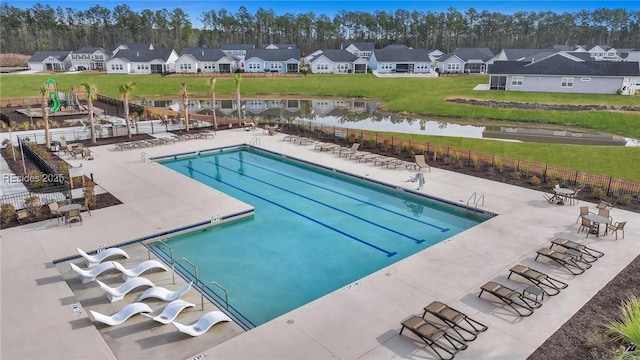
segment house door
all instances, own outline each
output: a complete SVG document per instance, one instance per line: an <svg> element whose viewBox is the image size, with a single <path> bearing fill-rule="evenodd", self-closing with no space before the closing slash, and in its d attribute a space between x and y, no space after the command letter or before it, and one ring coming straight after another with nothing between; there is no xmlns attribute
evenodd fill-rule
<svg viewBox="0 0 640 360"><path fill-rule="evenodd" d="M151 73L155 74L159 73L163 73L163 65L161 64L151 64L150 68L151 72Z"/></svg>
<svg viewBox="0 0 640 360"><path fill-rule="evenodd" d="M231 73L231 64L218 64L219 68L219 72L222 73Z"/></svg>
<svg viewBox="0 0 640 360"><path fill-rule="evenodd" d="M400 63L396 65L396 72L404 73L412 71L412 65L414 64L401 64ZM410 69L410 65L411 65L411 71Z"/></svg>
<svg viewBox="0 0 640 360"><path fill-rule="evenodd" d="M490 90L506 90L506 86L507 78L506 76L491 76L490 83Z"/></svg>

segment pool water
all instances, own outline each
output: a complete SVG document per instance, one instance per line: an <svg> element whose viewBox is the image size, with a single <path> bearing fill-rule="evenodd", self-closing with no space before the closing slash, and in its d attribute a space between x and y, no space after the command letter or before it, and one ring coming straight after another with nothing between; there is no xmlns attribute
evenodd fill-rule
<svg viewBox="0 0 640 360"><path fill-rule="evenodd" d="M214 281L227 290L230 312L249 328L257 326L370 274L467 229L484 220L413 195L368 184L363 180L350 178L341 174L254 149L243 147L203 156L160 162L165 166L254 206L255 216L176 237L163 241L172 249L174 259L184 257L197 267L199 280L203 283ZM223 293L215 287L208 287L220 299L224 299Z"/></svg>

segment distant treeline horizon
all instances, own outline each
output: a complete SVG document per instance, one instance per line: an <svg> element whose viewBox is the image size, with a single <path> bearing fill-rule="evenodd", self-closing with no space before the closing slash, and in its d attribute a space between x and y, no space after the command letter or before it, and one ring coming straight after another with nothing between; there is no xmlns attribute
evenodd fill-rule
<svg viewBox="0 0 640 360"><path fill-rule="evenodd" d="M381 11L368 12L343 10L331 17L313 12L277 15L271 10L260 8L252 14L242 5L235 14L226 9L204 10L198 19L203 27L194 28L189 15L180 8L134 11L127 5L118 5L111 10L98 4L84 11L39 4L25 10L5 3L0 4L0 37L2 53L31 54L39 50L75 50L85 47L101 47L111 51L123 43L152 43L155 48L180 50L187 47L203 47L218 48L222 44L251 44L258 48L271 44L294 44L300 48L303 56L320 49L340 48L343 41L356 41L373 42L377 49L392 44L402 44L415 48L440 50L446 53L458 47L487 47L495 53L505 48L544 48L554 45L607 45L617 49L640 48L640 10L612 9L583 10L572 13L545 11L533 12L521 11L510 14L469 9L461 12L453 7L444 12L397 10L393 12Z"/></svg>

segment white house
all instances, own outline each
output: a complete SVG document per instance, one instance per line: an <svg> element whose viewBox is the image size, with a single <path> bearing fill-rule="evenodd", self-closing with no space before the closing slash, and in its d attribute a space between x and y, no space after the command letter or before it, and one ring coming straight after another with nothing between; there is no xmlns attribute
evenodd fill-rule
<svg viewBox="0 0 640 360"><path fill-rule="evenodd" d="M489 48L456 48L453 52L440 56L436 64L437 67L440 73L486 73L487 65L491 63L495 60L495 56Z"/></svg>
<svg viewBox="0 0 640 360"><path fill-rule="evenodd" d="M372 54L375 47L374 46L373 42L341 42L341 49L345 50L353 54L366 60L368 60Z"/></svg>
<svg viewBox="0 0 640 360"><path fill-rule="evenodd" d="M27 62L30 71L66 71L72 66L71 57L71 51L36 51Z"/></svg>
<svg viewBox="0 0 640 360"><path fill-rule="evenodd" d="M345 50L337 49L330 49L324 51L309 61L309 70L313 73L317 74L322 73L346 74L347 73L366 73L368 64L366 60L351 53Z"/></svg>
<svg viewBox="0 0 640 360"><path fill-rule="evenodd" d="M201 48L182 48L182 54L175 62L175 71L178 73L233 73L238 67L239 59L229 56L219 49Z"/></svg>
<svg viewBox="0 0 640 360"><path fill-rule="evenodd" d="M423 49L375 49L369 61L369 66L371 70L381 74L396 73L421 73L426 74L431 73L431 64L428 51Z"/></svg>
<svg viewBox="0 0 640 360"><path fill-rule="evenodd" d="M106 70L106 63L112 56L113 53L103 48L95 47L85 47L71 53L72 68L80 71L89 70Z"/></svg>
<svg viewBox="0 0 640 360"><path fill-rule="evenodd" d="M255 49L255 46L250 44L221 44L219 49L226 54L233 57L243 60L245 59L246 53L249 50Z"/></svg>
<svg viewBox="0 0 640 360"><path fill-rule="evenodd" d="M270 72L286 73L293 72L299 72L300 56L300 49L253 49L246 52L244 64L244 71L249 73Z"/></svg>
<svg viewBox="0 0 640 360"><path fill-rule="evenodd" d="M174 50L166 49L161 49L157 50L120 50L115 54L113 58L107 61L107 73L134 74L145 74L164 73L174 71L174 66L178 56Z"/></svg>

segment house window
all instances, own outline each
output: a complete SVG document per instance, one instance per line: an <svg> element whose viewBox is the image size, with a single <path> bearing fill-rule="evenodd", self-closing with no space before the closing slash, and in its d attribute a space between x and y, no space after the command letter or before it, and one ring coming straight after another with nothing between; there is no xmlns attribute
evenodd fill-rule
<svg viewBox="0 0 640 360"><path fill-rule="evenodd" d="M460 71L460 64L458 63L451 63L447 64L447 71Z"/></svg>
<svg viewBox="0 0 640 360"><path fill-rule="evenodd" d="M192 64L188 63L184 64L180 64L180 70L184 71L189 70L193 69L192 68Z"/></svg>
<svg viewBox="0 0 640 360"><path fill-rule="evenodd" d="M112 64L111 66L111 70L117 71L119 70L123 70L123 64Z"/></svg>
<svg viewBox="0 0 640 360"><path fill-rule="evenodd" d="M562 77L561 82L561 87L566 88L572 88L574 83L574 78L572 77Z"/></svg>
<svg viewBox="0 0 640 360"><path fill-rule="evenodd" d="M270 66L270 68L272 71L279 70L282 68L282 63L271 63Z"/></svg>
<svg viewBox="0 0 640 360"><path fill-rule="evenodd" d="M250 70L259 70L260 68L260 64L255 63L252 63L248 64L248 66Z"/></svg>
<svg viewBox="0 0 640 360"><path fill-rule="evenodd" d="M524 80L523 76L513 76L512 79L511 85L514 86L523 86L523 82Z"/></svg>

